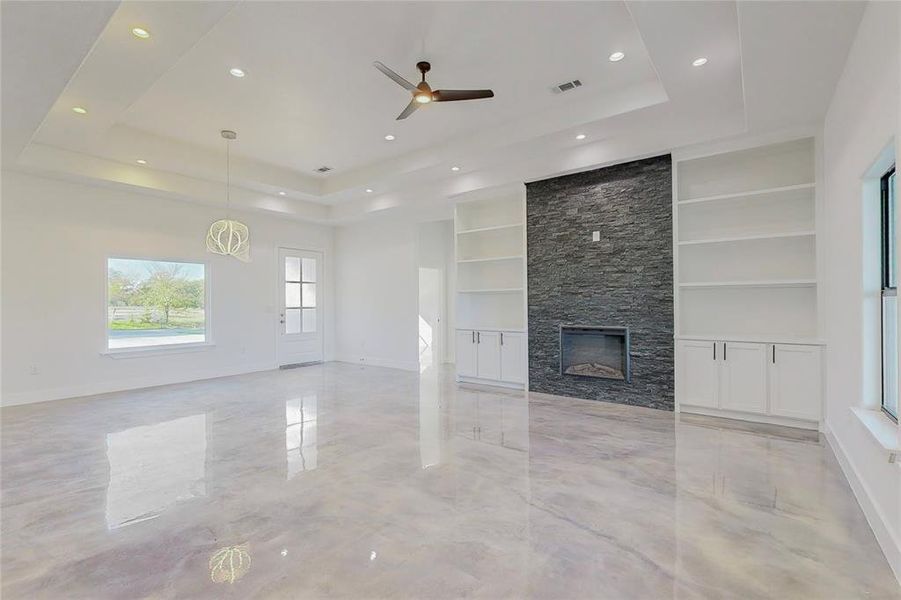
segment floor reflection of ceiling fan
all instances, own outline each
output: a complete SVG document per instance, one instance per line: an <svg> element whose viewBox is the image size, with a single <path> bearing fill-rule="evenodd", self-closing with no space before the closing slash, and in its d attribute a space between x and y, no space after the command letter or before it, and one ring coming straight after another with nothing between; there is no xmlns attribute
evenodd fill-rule
<svg viewBox="0 0 901 600"><path fill-rule="evenodd" d="M397 120L405 119L422 105L434 102L447 102L491 98L495 96L492 90L432 90L425 79L426 73L431 69L430 63L424 61L418 62L416 66L421 73L421 82L416 86L379 61L375 61L373 65L388 77L410 92L413 97L408 105L398 116Z"/></svg>

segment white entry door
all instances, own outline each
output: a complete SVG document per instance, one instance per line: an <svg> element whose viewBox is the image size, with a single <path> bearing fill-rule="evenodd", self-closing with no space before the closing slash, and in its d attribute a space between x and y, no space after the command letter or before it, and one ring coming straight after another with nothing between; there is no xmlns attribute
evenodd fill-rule
<svg viewBox="0 0 901 600"><path fill-rule="evenodd" d="M323 361L322 276L322 254L318 252L280 248L279 253L280 307L278 341L278 361L280 366L318 362Z"/></svg>

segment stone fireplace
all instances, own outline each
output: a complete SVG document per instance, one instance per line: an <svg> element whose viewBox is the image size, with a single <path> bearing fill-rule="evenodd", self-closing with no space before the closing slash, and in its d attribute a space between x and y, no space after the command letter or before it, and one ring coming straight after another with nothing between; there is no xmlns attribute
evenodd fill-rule
<svg viewBox="0 0 901 600"><path fill-rule="evenodd" d="M527 183L527 262L529 391L670 410L674 409L674 325L672 241L672 162L669 154L535 182Z"/></svg>
<svg viewBox="0 0 901 600"><path fill-rule="evenodd" d="M629 350L630 346L629 332L628 328L595 326L572 326L560 325L560 374L567 376L622 380L627 382L631 381Z"/></svg>

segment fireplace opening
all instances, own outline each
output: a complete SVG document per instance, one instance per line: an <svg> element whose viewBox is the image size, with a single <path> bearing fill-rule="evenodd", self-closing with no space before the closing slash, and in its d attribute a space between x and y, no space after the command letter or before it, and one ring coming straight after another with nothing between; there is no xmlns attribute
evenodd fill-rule
<svg viewBox="0 0 901 600"><path fill-rule="evenodd" d="M562 375L623 380L631 383L629 352L630 339L628 327L560 326L560 371Z"/></svg>

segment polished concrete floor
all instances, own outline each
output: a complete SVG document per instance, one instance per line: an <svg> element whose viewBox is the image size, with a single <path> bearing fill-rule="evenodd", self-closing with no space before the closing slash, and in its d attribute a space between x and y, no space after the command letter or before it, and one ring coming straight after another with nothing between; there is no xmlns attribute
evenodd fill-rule
<svg viewBox="0 0 901 600"><path fill-rule="evenodd" d="M48 598L592 598L900 598L901 593L830 450L820 442L730 429L715 421L677 421L671 413L542 395L456 387L446 373L415 373L334 363L2 410L2 599Z"/></svg>

